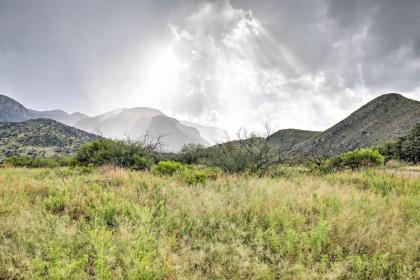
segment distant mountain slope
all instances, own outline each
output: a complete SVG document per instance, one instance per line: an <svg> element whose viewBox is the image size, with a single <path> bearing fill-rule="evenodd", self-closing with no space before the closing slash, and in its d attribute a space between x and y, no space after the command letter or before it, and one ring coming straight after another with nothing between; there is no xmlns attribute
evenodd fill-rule
<svg viewBox="0 0 420 280"><path fill-rule="evenodd" d="M152 118L148 131L152 135L164 135L163 141L167 146L169 150L173 151L177 151L181 149L184 145L188 143L201 144L205 146L209 146L209 142L202 138L199 132L196 128L184 125L177 120L163 115L159 115Z"/></svg>
<svg viewBox="0 0 420 280"><path fill-rule="evenodd" d="M212 145L223 143L229 140L228 132L220 128L216 127L205 126L193 123L186 121L182 121L180 122L188 126L196 128L199 132L201 136L202 137L208 142Z"/></svg>
<svg viewBox="0 0 420 280"><path fill-rule="evenodd" d="M100 134L106 137L121 139L126 138L138 139L147 134L153 137L163 136L162 141L169 151L177 151L185 144L189 143L210 145L205 139L201 137L199 131L195 128L183 124L177 120L169 117L158 110L144 107L127 109L119 109L95 117L83 119L75 124L77 128L91 132Z"/></svg>
<svg viewBox="0 0 420 280"><path fill-rule="evenodd" d="M70 154L80 147L83 143L99 139L100 137L63 124L53 120L47 119L36 119L23 122L6 122L0 123L0 159L6 156L21 155L57 155Z"/></svg>
<svg viewBox="0 0 420 280"><path fill-rule="evenodd" d="M306 153L315 151L320 154L334 155L346 151L362 147L372 146L383 143L407 134L411 127L420 121L420 102L406 98L398 94L385 94L371 101L353 113L345 119L314 138L299 145L294 148L294 152Z"/></svg>
<svg viewBox="0 0 420 280"><path fill-rule="evenodd" d="M0 122L19 122L24 121L29 119L31 114L24 106L11 98L8 97L3 95L0 95Z"/></svg>
<svg viewBox="0 0 420 280"><path fill-rule="evenodd" d="M45 118L52 119L63 123L69 125L73 125L79 120L89 117L86 115L81 113L77 113L69 114L61 110L45 111L38 111L29 109L24 106L15 100L9 97L0 94L0 122L20 122L32 119Z"/></svg>
<svg viewBox="0 0 420 280"><path fill-rule="evenodd" d="M321 134L323 132L314 131L310 131L294 129L284 129L276 132L268 137L268 142L272 145L276 146L279 150L286 153L290 151L297 146L302 143Z"/></svg>

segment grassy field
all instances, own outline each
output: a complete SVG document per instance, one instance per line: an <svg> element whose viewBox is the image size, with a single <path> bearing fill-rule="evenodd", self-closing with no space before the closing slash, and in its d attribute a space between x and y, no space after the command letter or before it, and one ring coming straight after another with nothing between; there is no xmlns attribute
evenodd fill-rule
<svg viewBox="0 0 420 280"><path fill-rule="evenodd" d="M86 169L24 169L0 168L0 279L419 279L420 217L420 177L414 175L417 169L400 172L390 172L386 170L367 170L317 176L286 169L279 178L222 175L202 185L187 186L181 178L158 176L148 172L136 172L112 168Z"/></svg>

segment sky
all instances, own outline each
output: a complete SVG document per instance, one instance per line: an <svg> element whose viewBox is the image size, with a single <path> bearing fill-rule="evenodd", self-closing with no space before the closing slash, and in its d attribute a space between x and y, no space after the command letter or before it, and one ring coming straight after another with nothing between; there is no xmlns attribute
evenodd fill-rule
<svg viewBox="0 0 420 280"><path fill-rule="evenodd" d="M71 112L77 111L93 115L123 107L152 107L179 119L220 127L233 134L240 128L259 130L267 123L275 130L285 128L320 130L328 128L368 101L384 93L397 92L414 99L420 99L420 0L410 0L181 0L0 0L0 93L14 98L29 108L41 110L62 109Z"/></svg>

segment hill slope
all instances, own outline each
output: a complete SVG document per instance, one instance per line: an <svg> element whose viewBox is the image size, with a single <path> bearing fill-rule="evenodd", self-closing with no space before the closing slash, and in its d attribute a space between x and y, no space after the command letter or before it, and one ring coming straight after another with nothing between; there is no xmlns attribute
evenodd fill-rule
<svg viewBox="0 0 420 280"><path fill-rule="evenodd" d="M0 95L0 122L20 122L32 119L45 118L52 119L63 123L69 125L73 125L79 120L89 117L86 115L81 113L77 113L69 114L61 110L43 111L38 111L29 109L24 106L20 103L13 99L7 96Z"/></svg>
<svg viewBox="0 0 420 280"><path fill-rule="evenodd" d="M276 132L268 137L268 142L272 145L276 146L280 151L287 152L291 150L300 144L321 134L323 132L314 131L310 131L294 129L284 129Z"/></svg>
<svg viewBox="0 0 420 280"><path fill-rule="evenodd" d="M0 123L0 159L7 156L20 155L29 155L33 156L38 155L58 155L69 154L75 151L83 143L99 139L100 137L63 124L53 120L47 119L36 119L23 122L6 122Z"/></svg>
<svg viewBox="0 0 420 280"><path fill-rule="evenodd" d="M415 123L420 122L420 102L406 98L401 95L392 93L383 95L371 101L353 113L347 118L315 137L298 145L293 149L295 153L302 153L315 152L328 155L335 155L342 152L362 147L367 147L377 145L405 135Z"/></svg>
<svg viewBox="0 0 420 280"><path fill-rule="evenodd" d="M163 136L162 141L169 151L177 151L185 144L190 143L207 145L209 144L205 139L201 137L199 131L195 128L183 124L177 120L166 115L155 109L142 107L127 109L118 109L95 117L83 119L75 124L77 128L94 133L98 133L106 137L121 139L128 138L137 139L143 137L146 133L153 137Z"/></svg>

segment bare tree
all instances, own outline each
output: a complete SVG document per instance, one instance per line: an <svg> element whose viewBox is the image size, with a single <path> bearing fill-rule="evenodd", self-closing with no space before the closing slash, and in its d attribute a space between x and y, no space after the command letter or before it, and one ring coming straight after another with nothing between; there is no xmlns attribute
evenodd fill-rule
<svg viewBox="0 0 420 280"><path fill-rule="evenodd" d="M269 143L268 137L271 133L271 128L267 123L265 126L265 133L259 135L253 132L249 134L245 129L240 129L237 134L238 140L215 146L210 154L210 163L229 172L249 172L262 175L266 174L270 167L283 161L283 153L279 150Z"/></svg>

